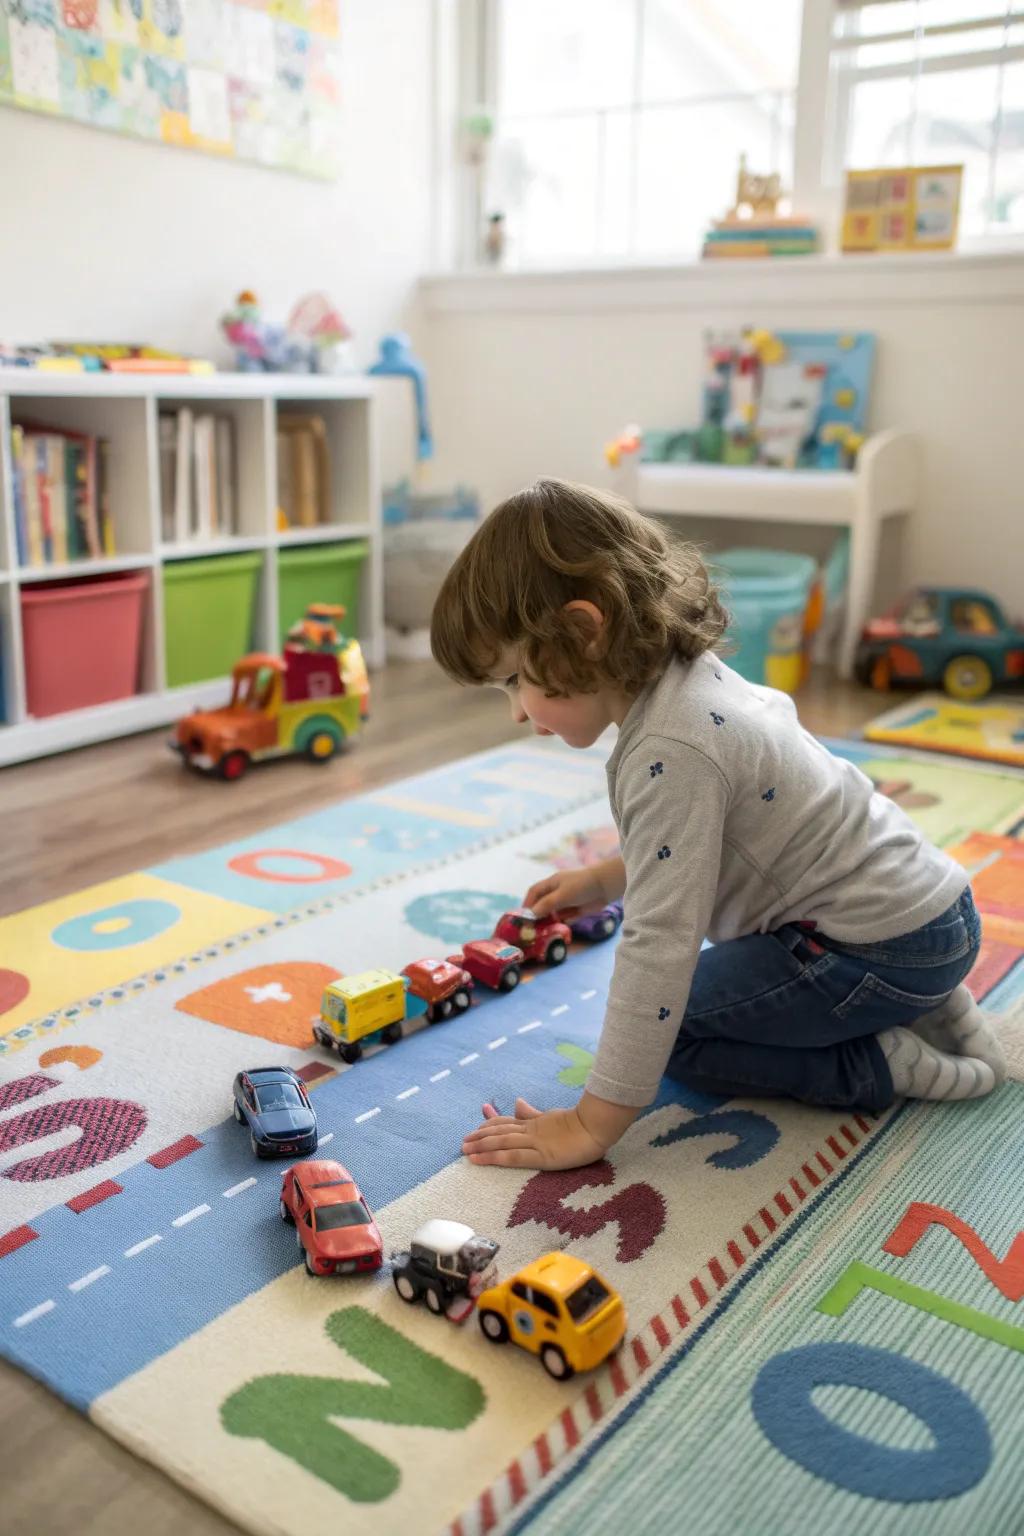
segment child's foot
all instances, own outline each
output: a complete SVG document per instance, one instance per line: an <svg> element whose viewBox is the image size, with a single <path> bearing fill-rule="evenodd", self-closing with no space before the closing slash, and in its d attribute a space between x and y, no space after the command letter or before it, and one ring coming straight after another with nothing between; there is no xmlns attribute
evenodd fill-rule
<svg viewBox="0 0 1024 1536"><path fill-rule="evenodd" d="M965 985L961 983L939 1008L915 1021L908 1027L935 1048L949 1054L971 1057L985 1062L992 1070L997 1086L1002 1086L1007 1076L1007 1064L1004 1052L994 1028Z"/></svg>
<svg viewBox="0 0 1024 1536"><path fill-rule="evenodd" d="M931 1100L959 1100L983 1097L996 1087L995 1072L987 1062L969 1055L948 1053L935 1047L911 1029L895 1027L878 1034L877 1039L888 1063L896 1096Z"/></svg>

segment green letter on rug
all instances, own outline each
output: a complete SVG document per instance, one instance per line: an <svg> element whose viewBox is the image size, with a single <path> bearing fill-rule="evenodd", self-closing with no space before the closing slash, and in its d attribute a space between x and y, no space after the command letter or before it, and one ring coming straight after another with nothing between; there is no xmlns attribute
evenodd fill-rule
<svg viewBox="0 0 1024 1536"><path fill-rule="evenodd" d="M236 1391L222 1404L221 1419L228 1433L261 1439L357 1503L378 1502L388 1497L400 1484L399 1466L332 1422L331 1417L364 1418L382 1423L454 1430L467 1428L481 1413L486 1397L476 1380L423 1350L362 1307L350 1306L332 1314L325 1323L329 1338L361 1364L386 1381L387 1385L324 1377L282 1374L259 1377Z"/></svg>

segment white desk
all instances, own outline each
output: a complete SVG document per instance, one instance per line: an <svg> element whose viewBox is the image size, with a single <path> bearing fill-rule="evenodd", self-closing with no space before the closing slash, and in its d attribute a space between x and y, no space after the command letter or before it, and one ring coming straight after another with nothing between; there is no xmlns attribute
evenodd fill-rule
<svg viewBox="0 0 1024 1536"><path fill-rule="evenodd" d="M626 469L625 495L642 511L664 515L683 514L848 527L850 531L850 562L846 609L838 661L840 676L851 677L855 650L873 595L878 560L880 524L886 517L909 514L917 506L920 460L917 439L910 433L886 430L868 438L860 450L855 471L787 471L768 468L694 464L631 463Z"/></svg>

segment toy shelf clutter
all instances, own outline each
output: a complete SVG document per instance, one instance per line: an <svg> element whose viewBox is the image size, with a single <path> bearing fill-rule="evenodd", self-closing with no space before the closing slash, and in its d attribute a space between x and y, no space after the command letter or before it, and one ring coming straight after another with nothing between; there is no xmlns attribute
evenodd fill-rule
<svg viewBox="0 0 1024 1536"><path fill-rule="evenodd" d="M370 666L384 662L382 549L376 381L361 375L216 374L207 376L32 373L13 369L0 372L0 661L5 709L0 718L0 765L172 722L191 710L224 702L230 690L230 664L201 665L182 643L182 622L220 634L222 602L237 599L244 643L230 646L232 664L244 650L276 651L282 634L312 600L345 604ZM59 563L30 565L20 562L10 428L18 425L93 435L108 442L111 552ZM144 578L139 654L123 696L73 708L74 696L56 690L61 712L32 715L29 682L38 676L36 646L48 644L48 627L34 618L33 591L77 597L76 587L120 572ZM229 422L235 473L232 514L211 536L171 539L161 482L161 421L183 410ZM279 516L279 443L288 420L322 422L327 468L315 524L285 526ZM323 571L309 570L308 554L323 548ZM50 653L45 662L59 670L61 658Z"/></svg>
<svg viewBox="0 0 1024 1536"><path fill-rule="evenodd" d="M881 524L891 516L908 516L916 509L920 476L919 447L913 434L888 429L867 438L860 449L855 469L835 471L695 463L636 463L631 455L622 465L621 491L643 512L664 515L688 515L842 527L850 530L849 582L838 659L839 675L851 678L858 639L871 610L877 572Z"/></svg>

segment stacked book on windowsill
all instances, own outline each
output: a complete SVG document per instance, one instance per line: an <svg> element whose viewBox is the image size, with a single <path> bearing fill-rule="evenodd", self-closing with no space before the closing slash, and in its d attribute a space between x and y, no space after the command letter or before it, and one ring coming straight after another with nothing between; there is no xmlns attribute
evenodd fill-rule
<svg viewBox="0 0 1024 1536"><path fill-rule="evenodd" d="M15 528L19 563L24 567L41 567L116 555L116 545L110 506L109 445L106 439L42 425L22 423L11 427L11 459Z"/></svg>
<svg viewBox="0 0 1024 1536"><path fill-rule="evenodd" d="M705 237L702 253L704 259L749 259L810 254L819 249L819 231L804 217L792 215L783 217L776 216L739 218L731 216L716 221Z"/></svg>

